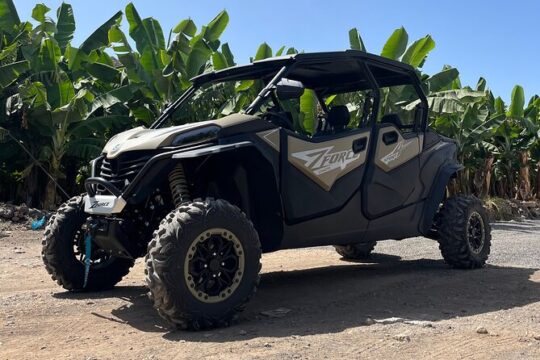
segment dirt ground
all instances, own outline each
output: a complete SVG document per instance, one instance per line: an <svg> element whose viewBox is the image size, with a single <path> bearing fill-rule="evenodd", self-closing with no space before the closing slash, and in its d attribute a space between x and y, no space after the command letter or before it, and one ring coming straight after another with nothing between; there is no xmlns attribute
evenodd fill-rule
<svg viewBox="0 0 540 360"><path fill-rule="evenodd" d="M263 275L259 290L238 324L229 328L198 332L173 331L156 313L147 297L143 279L143 265L141 260L116 289L102 293L76 294L66 292L54 283L44 269L40 257L40 233L17 229L0 239L0 359L178 359L190 358L289 359L319 358L324 359L411 358L540 359L540 220L521 223L511 222L494 224L492 255L487 268L471 271L451 270L442 262L436 242L420 238L400 242L390 241L378 243L373 261L369 263L343 262L331 247L279 252L263 256ZM280 317L268 317L261 313L285 307Z"/></svg>

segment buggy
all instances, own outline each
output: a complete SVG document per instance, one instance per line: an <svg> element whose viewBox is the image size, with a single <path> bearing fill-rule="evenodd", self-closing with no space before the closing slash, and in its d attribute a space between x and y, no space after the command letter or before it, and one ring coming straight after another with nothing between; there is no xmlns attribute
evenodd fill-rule
<svg viewBox="0 0 540 360"><path fill-rule="evenodd" d="M338 52L308 53L272 58L193 77L191 86L148 127L138 127L115 135L106 143L101 156L91 161L91 175L85 182L86 194L72 198L58 209L45 230L42 255L47 270L58 283L70 291L96 291L111 288L126 275L136 259L145 256L145 274L151 297L160 315L180 328L200 329L230 324L243 309L258 285L261 253L285 249L332 245L344 259L368 259L377 241L423 236L438 240L444 261L455 268L480 268L486 263L490 248L490 225L481 201L469 195L447 196L447 185L463 167L458 163L456 143L428 128L428 104L419 76L411 66L364 52L351 50Z"/></svg>

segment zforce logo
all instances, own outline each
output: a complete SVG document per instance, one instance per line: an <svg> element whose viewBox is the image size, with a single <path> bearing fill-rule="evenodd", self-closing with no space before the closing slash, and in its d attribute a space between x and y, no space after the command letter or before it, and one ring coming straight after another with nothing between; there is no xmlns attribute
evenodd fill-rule
<svg viewBox="0 0 540 360"><path fill-rule="evenodd" d="M349 164L360 157L360 153L356 154L351 150L348 150L333 152L334 146L333 146L323 148L294 153L293 152L292 156L305 162L305 166L311 170L315 175L320 175L333 170L338 169L344 170L347 166Z"/></svg>
<svg viewBox="0 0 540 360"><path fill-rule="evenodd" d="M107 207L109 204L109 202L101 202L95 201L91 204L90 209L92 209L100 207Z"/></svg>

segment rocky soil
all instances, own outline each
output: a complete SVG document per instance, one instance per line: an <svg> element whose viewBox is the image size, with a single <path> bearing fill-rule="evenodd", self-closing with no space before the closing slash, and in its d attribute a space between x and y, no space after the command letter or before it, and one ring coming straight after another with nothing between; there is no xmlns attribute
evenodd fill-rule
<svg viewBox="0 0 540 360"><path fill-rule="evenodd" d="M182 359L186 358L241 359L409 358L420 359L539 359L540 353L540 221L494 223L492 254L487 268L471 271L450 270L442 261L436 243L422 238L382 242L376 246L376 253L371 263L343 262L331 247L279 252L263 255L263 274L260 289L237 325L229 328L194 333L173 330L157 315L146 295L143 279L143 264L141 260L116 289L101 293L68 293L52 282L42 265L40 257L40 232L28 231L22 226L5 228L0 243L0 359Z"/></svg>

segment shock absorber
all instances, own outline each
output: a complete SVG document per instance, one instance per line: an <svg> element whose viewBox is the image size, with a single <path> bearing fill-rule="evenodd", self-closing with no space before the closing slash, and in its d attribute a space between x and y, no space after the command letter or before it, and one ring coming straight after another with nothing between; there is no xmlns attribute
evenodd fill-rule
<svg viewBox="0 0 540 360"><path fill-rule="evenodd" d="M179 207L182 203L191 201L190 197L188 185L185 175L183 166L180 162L170 173L168 177L170 189L175 207Z"/></svg>

